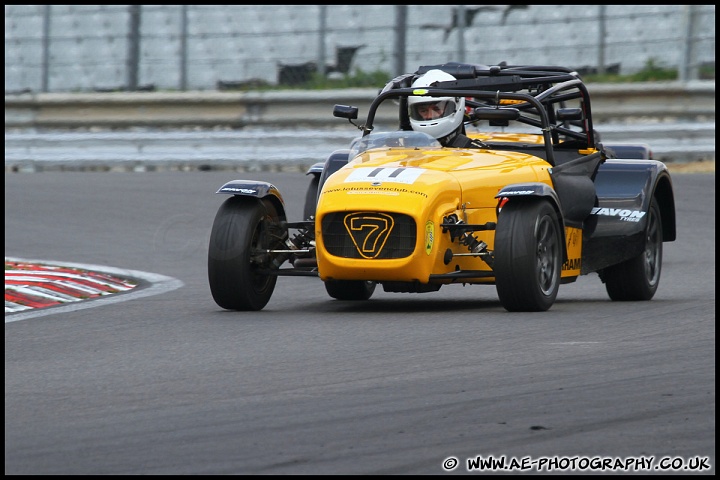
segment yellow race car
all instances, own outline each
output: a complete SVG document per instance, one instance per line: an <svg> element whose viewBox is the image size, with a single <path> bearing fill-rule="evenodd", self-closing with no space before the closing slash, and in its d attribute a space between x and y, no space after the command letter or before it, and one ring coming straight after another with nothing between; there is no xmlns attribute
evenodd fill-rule
<svg viewBox="0 0 720 480"><path fill-rule="evenodd" d="M278 275L319 276L330 296L339 300L369 300L378 284L387 292L433 292L445 285L494 285L502 306L509 311L546 311L555 303L560 285L597 271L612 300L651 300L657 289L661 271L663 242L675 240L675 206L671 178L665 164L651 159L648 145L623 146L623 158L618 158L611 146L603 146L593 126L589 93L578 74L564 67L458 64L422 66L416 72L393 78L371 103L365 122L357 125L358 107L336 105L334 115L355 125L362 133L348 148L332 152L326 161L312 166L303 221L288 222L281 193L271 183L242 180L229 181L216 192L231 195L219 209L211 233L208 257L209 283L214 300L220 307L232 310L261 310L272 296ZM459 125L450 135L440 129L443 120L421 117L432 107ZM375 118L390 108L398 113L384 129Z"/></svg>

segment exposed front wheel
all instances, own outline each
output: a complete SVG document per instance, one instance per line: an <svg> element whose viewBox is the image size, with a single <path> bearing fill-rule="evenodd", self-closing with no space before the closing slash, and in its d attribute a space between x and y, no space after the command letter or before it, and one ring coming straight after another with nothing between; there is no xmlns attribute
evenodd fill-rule
<svg viewBox="0 0 720 480"><path fill-rule="evenodd" d="M326 292L332 297L339 300L368 300L372 295L376 287L376 283L371 281L336 280L335 280L329 280L325 282Z"/></svg>
<svg viewBox="0 0 720 480"><path fill-rule="evenodd" d="M642 253L635 257L620 264L605 268L601 275L610 298L615 301L641 301L650 300L654 295L658 287L661 272L663 244L662 233L662 222L659 208L655 199L652 199L647 215L647 225L645 233L645 247Z"/></svg>
<svg viewBox="0 0 720 480"><path fill-rule="evenodd" d="M557 296L560 283L563 251L561 230L556 211L547 201L517 202L510 202L503 207L499 216L495 235L494 256L494 269L497 293L504 308L509 311L546 311L552 306Z"/></svg>
<svg viewBox="0 0 720 480"><path fill-rule="evenodd" d="M272 205L250 197L233 196L227 199L221 206L216 215L210 237L208 257L208 274L210 287L213 298L218 305L224 309L249 311L260 310L267 304L275 288L277 277L261 271L270 268L271 257L266 250L279 247L281 241L273 232L273 226L277 224L277 214Z"/></svg>

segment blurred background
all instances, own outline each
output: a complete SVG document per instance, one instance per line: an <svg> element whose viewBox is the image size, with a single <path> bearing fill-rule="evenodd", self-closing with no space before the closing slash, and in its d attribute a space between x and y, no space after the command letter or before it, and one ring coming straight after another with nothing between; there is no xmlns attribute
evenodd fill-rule
<svg viewBox="0 0 720 480"><path fill-rule="evenodd" d="M307 87L319 79L340 81L339 86L382 86L388 79L423 65L454 61L484 64L502 63L567 66L600 78L644 74L651 76L640 80L691 80L715 78L715 5L570 5L270 5L5 5L5 93L135 91L187 91Z"/></svg>
<svg viewBox="0 0 720 480"><path fill-rule="evenodd" d="M594 122L605 143L650 143L655 159L676 163L710 160L715 165L715 5L65 5L5 5L5 172L65 169L239 169L307 168L338 148L346 148L358 130L330 114L335 103L365 107L389 79L424 65L448 63L560 65L578 70L592 94ZM376 119L395 129L398 113Z"/></svg>

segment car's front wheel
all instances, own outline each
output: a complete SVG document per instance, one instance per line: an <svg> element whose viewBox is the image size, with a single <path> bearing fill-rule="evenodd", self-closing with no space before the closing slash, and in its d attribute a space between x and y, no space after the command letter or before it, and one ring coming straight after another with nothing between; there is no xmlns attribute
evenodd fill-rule
<svg viewBox="0 0 720 480"><path fill-rule="evenodd" d="M563 251L561 230L556 211L547 201L515 201L507 204L503 207L499 216L495 235L494 256L494 270L497 294L504 308L509 311L546 311L552 306L557 296L560 283Z"/></svg>
<svg viewBox="0 0 720 480"><path fill-rule="evenodd" d="M277 277L261 271L269 268L271 259L267 250L277 247L278 239L271 234L272 225L278 222L277 213L271 204L249 197L234 196L227 199L217 212L211 232L208 255L208 274L210 287L213 298L220 307L230 310L254 311L263 309L270 299L276 285Z"/></svg>
<svg viewBox="0 0 720 480"><path fill-rule="evenodd" d="M605 283L606 289L609 296L613 301L643 301L650 300L657 291L661 272L663 247L661 214L657 201L653 199L647 212L647 226L645 232L645 247L642 253L635 257L620 264L605 268L601 273L601 277Z"/></svg>

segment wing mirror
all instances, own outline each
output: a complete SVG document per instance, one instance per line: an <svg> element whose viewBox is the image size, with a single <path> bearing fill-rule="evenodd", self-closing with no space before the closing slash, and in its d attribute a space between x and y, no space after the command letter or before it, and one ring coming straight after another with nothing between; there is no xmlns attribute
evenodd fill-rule
<svg viewBox="0 0 720 480"><path fill-rule="evenodd" d="M480 120L503 121L517 120L520 116L519 110L515 108L500 108L478 107L473 110L473 119Z"/></svg>
<svg viewBox="0 0 720 480"><path fill-rule="evenodd" d="M556 113L556 117L558 121L578 120L582 120L583 116L581 108L559 108Z"/></svg>
<svg viewBox="0 0 720 480"><path fill-rule="evenodd" d="M346 118L350 120L357 119L358 117L358 107L349 106L341 105L335 105L333 111L333 116L341 118Z"/></svg>
<svg viewBox="0 0 720 480"><path fill-rule="evenodd" d="M471 118L474 120L488 120L490 126L495 126L504 127L509 126L509 122L512 120L518 120L520 116L520 111L516 108L502 108L478 107L473 110Z"/></svg>

